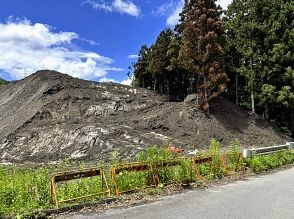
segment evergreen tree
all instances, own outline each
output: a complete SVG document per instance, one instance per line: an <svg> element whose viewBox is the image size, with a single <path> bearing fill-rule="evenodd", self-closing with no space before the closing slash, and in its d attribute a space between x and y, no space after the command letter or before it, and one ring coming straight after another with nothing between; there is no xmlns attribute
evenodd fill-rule
<svg viewBox="0 0 294 219"><path fill-rule="evenodd" d="M169 76L168 78L169 73L168 69L169 63L168 50L171 43L173 37L173 33L172 30L168 29L163 31L159 34L159 35L156 41L151 47L148 66L148 71L152 74L153 82L153 89L154 91L158 91L161 93L166 93L167 90L169 90Z"/></svg>
<svg viewBox="0 0 294 219"><path fill-rule="evenodd" d="M257 20L259 15L254 9L252 0L234 0L226 12L225 27L228 31L228 35L227 42L241 54L241 59L239 65L235 70L247 79L247 89L251 94L251 108L254 113L255 111L255 95L257 90L258 66L261 57L260 53L262 49L262 45L260 41L263 34L258 26Z"/></svg>
<svg viewBox="0 0 294 219"><path fill-rule="evenodd" d="M188 71L192 72L196 75L197 99L198 99L197 104L205 111L209 112L209 100L225 91L228 78L222 67L223 63L222 59L223 49L219 43L222 32L222 22L220 18L222 11L220 7L215 4L216 0L186 0L184 8L181 17L182 24L177 28L182 31L182 48L180 53L179 60Z"/></svg>
<svg viewBox="0 0 294 219"><path fill-rule="evenodd" d="M133 63L134 74L134 78L133 85L136 87L141 87L146 88L150 87L152 83L152 79L151 76L148 71L149 55L150 49L145 45L143 45L139 51L138 60L134 65Z"/></svg>
<svg viewBox="0 0 294 219"><path fill-rule="evenodd" d="M1 78L0 79L0 86L2 86L7 84L9 83L5 80Z"/></svg>
<svg viewBox="0 0 294 219"><path fill-rule="evenodd" d="M263 114L266 119L273 119L279 122L285 121L291 121L292 132L294 136L294 116L290 117L289 109L292 109L291 97L294 91L293 87L294 76L293 72L294 30L294 2L285 0L234 0L228 8L225 19L226 39L228 51L227 57L232 60L229 69L234 74L239 74L246 78L247 83L245 88L251 95L251 107L253 112L257 106L257 111Z"/></svg>

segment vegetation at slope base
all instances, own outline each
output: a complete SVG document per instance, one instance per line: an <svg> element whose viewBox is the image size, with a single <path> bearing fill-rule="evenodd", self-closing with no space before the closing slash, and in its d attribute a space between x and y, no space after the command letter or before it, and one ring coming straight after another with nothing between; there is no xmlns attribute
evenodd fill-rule
<svg viewBox="0 0 294 219"><path fill-rule="evenodd" d="M0 218L6 216L27 214L41 209L55 208L51 201L50 188L50 177L53 172L62 172L70 170L70 163L66 162L62 162L56 166L50 166L39 168L28 168L13 166L4 166L0 167ZM138 154L134 161L139 162L151 161L153 163L164 160L171 159L179 159L180 166L173 167L167 166L160 169L159 173L160 183L157 189L161 189L167 184L176 184L180 185L184 183L196 182L197 180L192 159L186 159L177 154L172 153L166 148L161 148L151 147L149 149ZM57 198L60 201L103 191L102 190L101 180L97 177L92 178L78 179L58 184L57 191ZM256 172L259 172L279 167L283 165L294 163L294 153L287 151L269 155L256 157L241 163L246 165ZM226 176L226 171L222 163L221 158L220 143L212 139L209 151L204 151L199 154L205 156L212 155L214 158L211 164L205 164L199 165L199 172L209 180ZM117 181L119 185L119 189L123 191L132 190L137 188L141 188L150 183L150 171L130 172L124 171L117 174ZM110 171L111 165L117 166L131 162L122 160L117 152L113 152L111 156L112 164L101 164L97 166L103 166L108 184L112 191L112 195L114 195L114 186ZM230 149L228 152L227 166L230 171L234 171L237 164L237 157L240 152L240 145L236 142L232 142ZM92 201L106 198L106 194L92 198L88 198L82 201ZM77 204L77 202L70 202L72 203L63 204L59 207L64 207L73 204ZM84 169L88 165L82 164L74 164L79 166L80 169Z"/></svg>

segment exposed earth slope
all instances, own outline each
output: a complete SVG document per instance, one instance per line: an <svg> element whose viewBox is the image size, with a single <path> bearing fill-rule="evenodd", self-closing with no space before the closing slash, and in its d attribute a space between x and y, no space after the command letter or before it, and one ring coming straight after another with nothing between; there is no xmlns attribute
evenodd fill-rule
<svg viewBox="0 0 294 219"><path fill-rule="evenodd" d="M11 83L0 89L0 163L7 162L30 162L39 163L53 161L68 158L90 161L107 160L111 151L118 150L125 157L132 157L141 150L151 145L161 145L169 143L178 146L193 145L200 149L207 147L211 138L215 138L226 145L232 140L238 139L243 146L264 146L269 144L284 143L289 138L281 134L266 122L258 117L249 114L223 98L219 98L212 103L212 115L208 118L192 106L177 102L166 102L165 98L145 89L135 89L131 87L112 83L103 83L99 84L89 81L73 78L67 75L51 71L40 71L20 81Z"/></svg>

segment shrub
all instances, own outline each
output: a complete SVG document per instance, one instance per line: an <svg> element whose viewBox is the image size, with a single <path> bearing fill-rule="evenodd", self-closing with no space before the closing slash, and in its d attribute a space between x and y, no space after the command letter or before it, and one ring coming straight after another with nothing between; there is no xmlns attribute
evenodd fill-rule
<svg viewBox="0 0 294 219"><path fill-rule="evenodd" d="M211 165L210 174L214 177L220 178L223 177L225 173L221 158L220 144L217 140L213 139L212 138L210 145L210 153L213 158Z"/></svg>
<svg viewBox="0 0 294 219"><path fill-rule="evenodd" d="M257 173L269 170L283 166L283 165L292 164L294 163L294 153L290 151L282 151L284 152L280 152L266 155L258 156L246 160L246 163L248 167L252 168L253 171Z"/></svg>

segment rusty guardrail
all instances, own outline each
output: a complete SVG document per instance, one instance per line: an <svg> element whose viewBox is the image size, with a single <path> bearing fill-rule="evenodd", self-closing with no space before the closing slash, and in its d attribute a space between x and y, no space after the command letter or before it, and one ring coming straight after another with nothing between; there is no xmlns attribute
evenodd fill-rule
<svg viewBox="0 0 294 219"><path fill-rule="evenodd" d="M110 190L108 186L107 181L105 177L105 174L102 168L90 168L88 169L77 170L66 172L64 172L54 173L51 178L51 197L53 204L55 204L57 208L59 207L60 203L64 203L84 199L101 195L106 195L110 196ZM60 202L57 198L57 184L59 183L63 183L68 181L81 179L84 178L89 178L92 177L100 177L101 179L101 192L98 192L94 194L90 194L85 196L77 197L61 201Z"/></svg>
<svg viewBox="0 0 294 219"><path fill-rule="evenodd" d="M222 163L224 167L226 176L229 176L231 173L229 168L227 164L227 159L230 158L232 159L232 156L236 155L236 161L237 159L236 166L234 168L234 173L237 173L241 166L243 158L242 155L242 153L233 154L231 153L225 153L227 154L222 154L221 159Z"/></svg>
<svg viewBox="0 0 294 219"><path fill-rule="evenodd" d="M120 196L123 193L125 193L138 190L143 189L150 187L156 187L157 185L156 180L154 174L153 167L151 163L152 162L138 162L134 163L130 163L122 165L117 166L113 166L111 169L111 174L113 181L115 189L115 192L116 196ZM120 175L121 173L123 176L123 172L130 172L128 173L135 172L141 172L143 171L148 172L149 176L148 181L150 184L148 185L146 185L142 188L136 188L129 190L120 190L117 179Z"/></svg>
<svg viewBox="0 0 294 219"><path fill-rule="evenodd" d="M167 168L170 167L176 167L180 166L180 161L177 159L169 159L167 160L160 160L153 163L154 164L154 168L156 173L157 186L158 185L161 183L160 180L160 173L159 173L161 169ZM162 184L166 184L168 183L164 183Z"/></svg>
<svg viewBox="0 0 294 219"><path fill-rule="evenodd" d="M211 156L205 156L203 157L194 157L193 160L195 170L195 174L197 179L203 179L204 177L205 176L201 176L200 173L198 165L209 163L210 165L213 160L213 157Z"/></svg>

